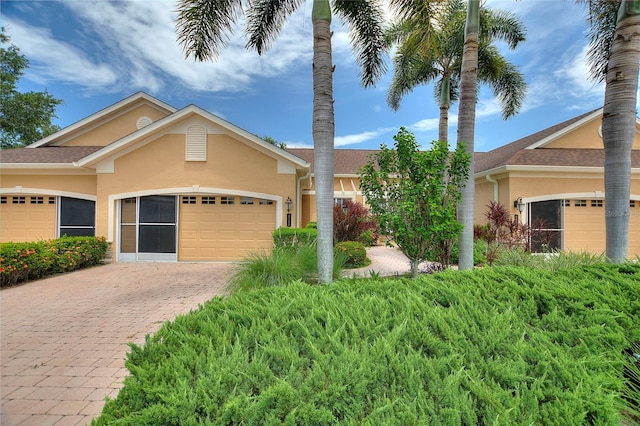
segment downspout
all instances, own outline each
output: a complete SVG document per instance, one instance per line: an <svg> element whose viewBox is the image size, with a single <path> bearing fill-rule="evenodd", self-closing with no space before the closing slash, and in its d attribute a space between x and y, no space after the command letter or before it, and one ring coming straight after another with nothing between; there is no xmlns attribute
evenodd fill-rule
<svg viewBox="0 0 640 426"><path fill-rule="evenodd" d="M498 181L492 178L491 175L487 175L486 178L487 181L493 183L493 187L494 191L493 201L498 202L499 195L498 188Z"/></svg>
<svg viewBox="0 0 640 426"><path fill-rule="evenodd" d="M309 178L311 174L310 164L306 175L301 177L297 178L296 193L297 191L296 198L296 227L300 227L301 223L301 202L302 198L301 189L301 181Z"/></svg>

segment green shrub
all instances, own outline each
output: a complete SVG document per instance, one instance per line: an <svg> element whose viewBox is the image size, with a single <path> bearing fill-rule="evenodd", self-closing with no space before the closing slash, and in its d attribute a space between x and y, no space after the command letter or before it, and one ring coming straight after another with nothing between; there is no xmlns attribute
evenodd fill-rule
<svg viewBox="0 0 640 426"><path fill-rule="evenodd" d="M305 228L316 229L317 229L317 222L308 222L305 227Z"/></svg>
<svg viewBox="0 0 640 426"><path fill-rule="evenodd" d="M278 247L269 252L256 252L239 262L231 279L229 288L233 292L244 291L286 285L299 280L309 283L317 283L317 252L315 247L307 246L302 246L296 249L282 247ZM334 279L340 278L341 273L344 262L343 257L340 253L336 253L334 261Z"/></svg>
<svg viewBox="0 0 640 426"><path fill-rule="evenodd" d="M278 228L273 233L274 247L290 247L311 246L315 246L317 238L317 229L313 228Z"/></svg>
<svg viewBox="0 0 640 426"><path fill-rule="evenodd" d="M58 273L71 271L100 263L106 255L108 244L103 237L65 237L59 239L35 242L17 243L10 242L0 244L0 286L7 286L32 279L36 279Z"/></svg>
<svg viewBox="0 0 640 426"><path fill-rule="evenodd" d="M477 266L483 265L487 263L487 250L488 244L485 240L479 239L474 239L474 251L473 253L474 265ZM451 250L451 263L456 265L459 261L459 253L457 240ZM435 259L435 255L433 258Z"/></svg>
<svg viewBox="0 0 640 426"><path fill-rule="evenodd" d="M589 265L596 265L606 262L604 255L597 255L586 252L557 251L557 252L543 254L539 253L534 254L521 248L513 248L501 247L497 250L494 265L511 266L525 266L548 270L552 272L563 269L567 269Z"/></svg>
<svg viewBox="0 0 640 426"><path fill-rule="evenodd" d="M359 235L358 241L367 247L372 247L377 245L378 241L378 235L372 230L366 230Z"/></svg>
<svg viewBox="0 0 640 426"><path fill-rule="evenodd" d="M367 265L367 259L365 246L362 243L353 241L343 241L345 242L340 242L335 245L335 251L343 254L345 261L345 267L350 268L356 268Z"/></svg>
<svg viewBox="0 0 640 426"><path fill-rule="evenodd" d="M631 342L640 340L640 266L602 264L562 270L555 273L524 268L486 268L463 272L449 270L411 280L345 280L329 286L308 286L300 283L215 299L165 325L141 346L132 344L125 364L130 372L116 398L106 402L101 415L93 424L330 425L551 425L620 424L623 352Z"/></svg>

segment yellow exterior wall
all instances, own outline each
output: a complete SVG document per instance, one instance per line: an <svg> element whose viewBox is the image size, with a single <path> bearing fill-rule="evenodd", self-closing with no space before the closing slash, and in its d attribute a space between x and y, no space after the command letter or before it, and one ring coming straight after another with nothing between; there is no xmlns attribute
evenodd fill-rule
<svg viewBox="0 0 640 426"><path fill-rule="evenodd" d="M187 188L198 187L192 192L206 195L205 188L217 188L229 191L245 191L282 197L283 201L289 196L295 201L296 187L296 174L278 174L276 160L226 135L208 135L207 150L207 161L185 161L185 134L167 134L115 160L114 174L106 173L98 175L97 230L99 235L108 230L108 195L147 191L147 196L155 191L170 188ZM286 219L286 206L282 203L282 210L283 223ZM295 202L292 209L292 217L296 218ZM114 217L111 225L115 226L117 218ZM189 193L181 190L181 194Z"/></svg>
<svg viewBox="0 0 640 426"><path fill-rule="evenodd" d="M121 138L138 130L136 124L138 119L144 116L148 117L155 121L166 116L167 114L145 103L143 103L124 114L114 118L110 118L105 122L83 134L76 136L71 140L65 143L64 146L105 146Z"/></svg>
<svg viewBox="0 0 640 426"><path fill-rule="evenodd" d="M41 190L45 193L50 190L90 195L96 195L96 185L97 179L95 175L74 175L18 174L3 174L0 181L0 187L5 191L10 191L18 186L23 188L23 192L29 189L36 189Z"/></svg>
<svg viewBox="0 0 640 426"><path fill-rule="evenodd" d="M344 198L355 199L355 201L366 206L365 200L360 191L360 180L356 177L346 176L348 177L341 176L339 177L334 177L334 198ZM305 227L308 222L313 222L317 221L316 199L315 192L315 179L311 179L310 187L302 188L302 202L301 227ZM355 185L356 191L352 190Z"/></svg>
<svg viewBox="0 0 640 426"><path fill-rule="evenodd" d="M599 118L579 127L544 146L544 148L570 148L603 149L603 140L600 134L600 127L603 121ZM635 134L633 149L636 150L640 150L640 134L637 130Z"/></svg>

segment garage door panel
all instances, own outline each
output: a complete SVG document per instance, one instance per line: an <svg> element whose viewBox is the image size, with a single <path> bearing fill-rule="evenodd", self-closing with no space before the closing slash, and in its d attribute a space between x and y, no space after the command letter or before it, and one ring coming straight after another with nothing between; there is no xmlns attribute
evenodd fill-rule
<svg viewBox="0 0 640 426"><path fill-rule="evenodd" d="M56 204L52 204L46 203L47 197L44 204L31 204L29 196L26 196L25 204L12 204L12 195L8 195L6 204L0 204L0 242L24 242L55 238L56 234Z"/></svg>
<svg viewBox="0 0 640 426"><path fill-rule="evenodd" d="M224 205L201 204L199 196L196 204L181 205L179 230L180 236L179 248L180 260L240 260L252 252L271 248L272 244L271 234L275 227L275 205L246 204Z"/></svg>
<svg viewBox="0 0 640 426"><path fill-rule="evenodd" d="M596 207L590 205L591 201L587 200L588 205L583 207L575 206L565 207L565 249L569 251L587 251L596 254L601 254L605 249L605 226L604 209L602 206Z"/></svg>

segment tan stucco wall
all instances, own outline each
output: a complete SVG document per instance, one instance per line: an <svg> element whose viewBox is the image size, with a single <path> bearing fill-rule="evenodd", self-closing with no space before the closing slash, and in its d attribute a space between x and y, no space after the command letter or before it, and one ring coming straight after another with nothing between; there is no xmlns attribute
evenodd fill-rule
<svg viewBox="0 0 640 426"><path fill-rule="evenodd" d="M107 231L109 195L147 191L149 196L155 190L170 188L196 188L192 193L206 194L205 188L216 188L231 191L245 191L282 197L283 202L288 196L295 200L296 174L278 174L276 160L226 135L209 135L207 146L208 160L200 162L185 162L185 136L181 134L167 134L115 160L113 174L107 173L98 175L98 209L97 228L101 233ZM286 208L282 202L282 218L286 221ZM294 204L292 214L295 219L296 212ZM112 226L116 226L114 216ZM190 192L180 191L182 195Z"/></svg>
<svg viewBox="0 0 640 426"><path fill-rule="evenodd" d="M29 190L34 189L41 190L45 193L51 190L90 195L96 195L96 185L97 179L95 175L82 175L78 176L68 175L34 174L30 175L22 174L3 174L0 178L0 187L5 191L15 190L16 186L23 187L21 192L36 193Z"/></svg>
<svg viewBox="0 0 640 426"><path fill-rule="evenodd" d="M144 116L148 117L155 121L166 116L167 114L145 103L134 107L130 110L123 114L115 117L108 117L108 119L96 127L82 134L76 136L71 140L65 143L64 146L105 146L121 138L138 130L136 124L138 119Z"/></svg>
<svg viewBox="0 0 640 426"><path fill-rule="evenodd" d="M566 134L544 146L546 148L575 148L598 149L603 149L603 141L599 131L602 121L600 117ZM633 149L640 150L640 133L636 132L634 142Z"/></svg>

